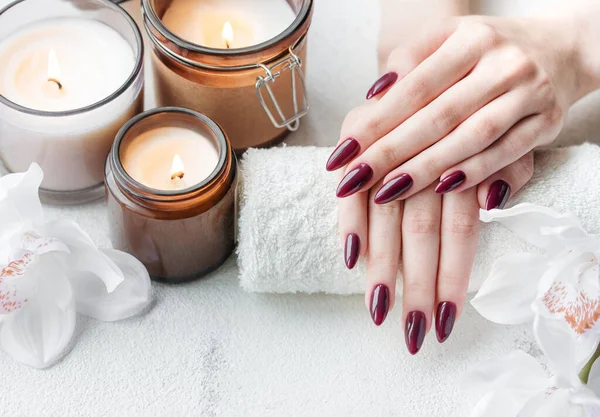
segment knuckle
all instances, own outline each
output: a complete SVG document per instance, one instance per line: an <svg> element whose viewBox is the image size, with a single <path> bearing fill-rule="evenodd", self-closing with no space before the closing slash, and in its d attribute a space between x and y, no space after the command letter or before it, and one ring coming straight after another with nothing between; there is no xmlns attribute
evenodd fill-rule
<svg viewBox="0 0 600 417"><path fill-rule="evenodd" d="M474 126L475 141L479 149L484 149L488 147L490 143L496 140L501 134L501 130L498 122L491 118L487 118L482 120Z"/></svg>
<svg viewBox="0 0 600 417"><path fill-rule="evenodd" d="M470 38L474 40L475 47L484 50L489 49L500 42L500 37L495 28L487 23L479 21L466 21L462 28Z"/></svg>
<svg viewBox="0 0 600 417"><path fill-rule="evenodd" d="M364 128L368 135L369 136L379 139L383 136L383 132L382 125L383 122L380 116L379 117L380 112L374 112L366 119L365 123Z"/></svg>
<svg viewBox="0 0 600 417"><path fill-rule="evenodd" d="M439 233L440 227L440 219L438 214L430 210L422 209L415 209L404 213L403 229L408 233L418 235L434 235Z"/></svg>
<svg viewBox="0 0 600 417"><path fill-rule="evenodd" d="M397 266L398 262L398 254L391 253L387 251L378 251L375 253L370 255L368 261L378 267L386 267Z"/></svg>
<svg viewBox="0 0 600 417"><path fill-rule="evenodd" d="M475 158L474 162L475 168L474 172L476 172L482 178L486 178L494 172L495 170L491 159L486 156L480 156Z"/></svg>
<svg viewBox="0 0 600 417"><path fill-rule="evenodd" d="M525 179L525 182L532 178L534 170L533 155L530 153L515 162L513 168L515 172L515 176L520 180Z"/></svg>
<svg viewBox="0 0 600 417"><path fill-rule="evenodd" d="M508 56L506 61L511 63L507 76L507 81L514 81L531 78L537 73L537 66L533 60L529 57L525 51L518 47L510 47L507 52Z"/></svg>
<svg viewBox="0 0 600 417"><path fill-rule="evenodd" d="M404 291L411 294L411 296L417 296L421 295L427 297L431 297L433 293L434 289L426 282L417 279L413 280L405 280L404 285Z"/></svg>
<svg viewBox="0 0 600 417"><path fill-rule="evenodd" d="M417 79L412 81L407 89L407 96L414 103L420 103L428 98L431 90L430 83L423 79Z"/></svg>
<svg viewBox="0 0 600 417"><path fill-rule="evenodd" d="M391 202L387 204L374 204L373 206L376 214L387 217L399 217L400 213L400 204L397 202Z"/></svg>
<svg viewBox="0 0 600 417"><path fill-rule="evenodd" d="M460 212L456 212L451 217L450 222L444 224L444 232L456 238L465 239L469 239L477 235L479 228L478 216L474 213Z"/></svg>
<svg viewBox="0 0 600 417"><path fill-rule="evenodd" d="M392 169L404 162L400 158L400 153L395 145L387 143L383 140L378 146L378 154L381 155L381 161L383 165L384 169Z"/></svg>
<svg viewBox="0 0 600 417"><path fill-rule="evenodd" d="M468 280L469 276L460 275L455 272L441 272L439 278L440 287L443 287L446 293L454 294L464 296L466 293L468 285Z"/></svg>
<svg viewBox="0 0 600 417"><path fill-rule="evenodd" d="M431 121L436 131L445 133L455 128L460 122L458 113L455 107L451 105L445 105L432 116Z"/></svg>

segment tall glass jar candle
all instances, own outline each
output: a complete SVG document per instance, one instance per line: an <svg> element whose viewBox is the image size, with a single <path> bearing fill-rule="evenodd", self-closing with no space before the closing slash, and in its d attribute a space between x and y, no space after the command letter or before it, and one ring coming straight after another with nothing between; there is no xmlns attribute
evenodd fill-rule
<svg viewBox="0 0 600 417"><path fill-rule="evenodd" d="M85 202L103 196L104 162L117 132L125 122L143 110L143 45L140 31L131 17L118 6L107 0L17 0L0 11L0 155L4 172L25 171L32 162L37 162L45 173L40 192L44 202L64 204Z"/></svg>
<svg viewBox="0 0 600 417"><path fill-rule="evenodd" d="M268 146L277 143L290 131L298 128L300 118L308 112L308 105L303 73L306 55L306 39L312 16L313 0L143 0L144 24L153 48L152 61L157 102L161 106L180 106L190 108L206 114L220 124L227 133L235 151L240 152L250 147Z"/></svg>
<svg viewBox="0 0 600 417"><path fill-rule="evenodd" d="M118 134L106 163L106 180L109 222L113 247L132 254L145 264L152 278L159 281L175 283L196 279L217 268L229 257L234 247L236 160L226 135L216 123L206 116L191 110L179 108L158 108L139 115L127 123Z"/></svg>

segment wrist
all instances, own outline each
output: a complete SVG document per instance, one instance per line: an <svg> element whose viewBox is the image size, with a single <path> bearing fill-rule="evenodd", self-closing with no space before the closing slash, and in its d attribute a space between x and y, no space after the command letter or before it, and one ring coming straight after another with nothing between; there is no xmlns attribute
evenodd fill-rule
<svg viewBox="0 0 600 417"><path fill-rule="evenodd" d="M568 40L568 51L564 58L564 65L572 67L575 84L574 91L574 101L600 88L600 39L600 31L596 24L600 18L600 5L594 1L589 3L585 2L562 17L562 38Z"/></svg>

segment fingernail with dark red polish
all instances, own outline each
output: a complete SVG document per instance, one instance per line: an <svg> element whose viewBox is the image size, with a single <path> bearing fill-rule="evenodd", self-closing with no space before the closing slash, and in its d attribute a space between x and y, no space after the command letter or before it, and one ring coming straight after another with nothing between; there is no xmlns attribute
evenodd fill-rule
<svg viewBox="0 0 600 417"><path fill-rule="evenodd" d="M346 239L345 246L345 263L348 269L353 269L357 262L359 254L360 242L358 235L354 233L349 233Z"/></svg>
<svg viewBox="0 0 600 417"><path fill-rule="evenodd" d="M436 333L439 344L445 342L449 337L453 329L456 317L457 308L455 303L451 302L442 302L437 306L436 321Z"/></svg>
<svg viewBox="0 0 600 417"><path fill-rule="evenodd" d="M369 90L366 96L367 100L377 95L383 91L396 82L398 78L398 74L395 72L388 72L379 78L373 85Z"/></svg>
<svg viewBox="0 0 600 417"><path fill-rule="evenodd" d="M370 166L364 163L361 163L344 177L339 184L336 195L340 198L348 197L361 189L373 176L373 172Z"/></svg>
<svg viewBox="0 0 600 417"><path fill-rule="evenodd" d="M496 180L491 186L488 193L485 204L485 210L500 209L504 208L510 196L511 189L508 183L502 180Z"/></svg>
<svg viewBox="0 0 600 417"><path fill-rule="evenodd" d="M333 151L326 164L326 169L329 171L334 171L340 168L345 165L349 162L358 154L360 150L360 146L357 140L353 138L348 138L343 142Z"/></svg>
<svg viewBox="0 0 600 417"><path fill-rule="evenodd" d="M439 194L444 194L454 190L462 184L466 179L466 174L462 171L455 171L440 180L439 184L435 187L435 192Z"/></svg>
<svg viewBox="0 0 600 417"><path fill-rule="evenodd" d="M422 346L424 341L426 329L426 318L424 313L420 311L414 311L409 313L406 319L405 332L405 339L408 350L411 355L414 355L418 353Z"/></svg>
<svg viewBox="0 0 600 417"><path fill-rule="evenodd" d="M388 313L389 307L389 290L387 286L382 284L378 284L378 285L374 287L371 298L371 306L370 310L371 316L373 321L376 326L380 326L384 321Z"/></svg>
<svg viewBox="0 0 600 417"><path fill-rule="evenodd" d="M397 177L389 181L380 188L377 192L374 199L375 203L380 204L384 204L394 200L409 189L413 184L412 177L408 174L402 174Z"/></svg>

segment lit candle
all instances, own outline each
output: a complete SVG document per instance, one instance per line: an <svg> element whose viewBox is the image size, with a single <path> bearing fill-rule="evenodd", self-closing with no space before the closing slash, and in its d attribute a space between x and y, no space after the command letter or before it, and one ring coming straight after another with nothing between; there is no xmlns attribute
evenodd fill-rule
<svg viewBox="0 0 600 417"><path fill-rule="evenodd" d="M218 163L219 156L213 140L198 132L183 127L171 126L152 128L142 133L129 141L121 148L120 153L121 162L125 170L133 179L146 186L153 189L166 191L171 190L180 190L191 187L203 181L211 175Z"/></svg>
<svg viewBox="0 0 600 417"><path fill-rule="evenodd" d="M186 109L170 107L153 109L135 117L124 125L117 135L107 161L105 182L107 191L109 224L113 247L129 252L144 263L153 279L174 283L193 280L215 269L225 261L234 249L235 207L235 192L237 180L236 160L226 136L222 129L205 115Z"/></svg>
<svg viewBox="0 0 600 417"><path fill-rule="evenodd" d="M1 19L8 19L14 8L15 16L22 16L28 7L37 11L28 15L43 15L44 19L26 22L0 42L0 156L9 172L25 171L32 162L38 162L44 170L43 192L49 191L55 198L53 202L62 202L61 193L80 200L87 198L74 194L96 190L95 196L102 195L104 163L117 131L127 120L143 109L141 36L138 29L126 13L112 3L93 1L94 8L73 11L72 6L59 1L26 0L15 3L0 16L0 26L6 25ZM101 12L103 22L86 17L87 12L94 17Z"/></svg>
<svg viewBox="0 0 600 417"><path fill-rule="evenodd" d="M237 0L173 0L163 15L162 20L165 26L179 37L195 44L221 49L232 48L241 48L259 44L275 37L284 31L294 20L296 15L287 2L279 0L261 0L257 1Z"/></svg>

